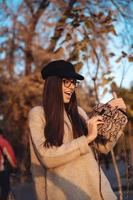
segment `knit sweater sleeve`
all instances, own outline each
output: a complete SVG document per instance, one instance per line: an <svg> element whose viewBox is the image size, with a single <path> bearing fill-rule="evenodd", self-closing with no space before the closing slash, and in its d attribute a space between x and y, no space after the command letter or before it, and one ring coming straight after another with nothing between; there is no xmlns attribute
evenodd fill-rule
<svg viewBox="0 0 133 200"><path fill-rule="evenodd" d="M100 153L106 154L110 152L116 144L117 142L117 141L122 134L124 132L120 131L117 135L117 137L116 141L112 142L108 142L104 145L99 143L97 145L94 141L93 145L95 149L96 148ZM89 120L89 118L86 112L80 107L78 107L79 113L85 120L85 121Z"/></svg>
<svg viewBox="0 0 133 200"><path fill-rule="evenodd" d="M58 147L54 146L47 148L44 145L45 139L44 134L45 120L43 110L41 107L37 106L38 107L34 107L29 113L29 122L30 134L33 146L36 154L42 164L47 168L52 168L57 167L73 160L89 152L88 143L86 137L87 136L82 136L67 143L63 144L62 145ZM54 135L54 131L53 129L53 133Z"/></svg>

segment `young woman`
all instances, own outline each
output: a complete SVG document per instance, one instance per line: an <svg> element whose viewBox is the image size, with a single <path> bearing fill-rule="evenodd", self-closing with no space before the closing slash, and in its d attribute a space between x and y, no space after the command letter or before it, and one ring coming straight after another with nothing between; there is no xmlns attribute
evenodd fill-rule
<svg viewBox="0 0 133 200"><path fill-rule="evenodd" d="M83 80L84 77L76 73L72 64L63 60L57 60L50 63L42 69L42 77L45 81L44 85L43 102L43 106L37 106L31 109L29 116L29 123L30 131L32 172L37 196L37 200L104 200L113 200L117 199L109 183L101 168L101 191L100 193L99 180L99 168L91 148L90 144L94 141L97 136L97 125L103 123L101 115L90 119L82 108L77 106L75 91L78 83L77 80ZM109 142L105 145L98 145L97 148L101 153L108 153L115 144ZM125 104L121 98L110 101L111 106L118 106L125 109ZM122 133L118 133L118 139Z"/></svg>

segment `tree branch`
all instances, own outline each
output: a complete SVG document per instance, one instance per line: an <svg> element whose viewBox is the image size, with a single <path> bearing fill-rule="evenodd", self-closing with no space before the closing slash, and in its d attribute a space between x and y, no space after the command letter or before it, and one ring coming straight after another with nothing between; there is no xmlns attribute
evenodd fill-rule
<svg viewBox="0 0 133 200"><path fill-rule="evenodd" d="M116 0L111 0L112 3L117 9L122 16L123 17L127 17L133 19L133 16L128 15L123 12L115 1Z"/></svg>

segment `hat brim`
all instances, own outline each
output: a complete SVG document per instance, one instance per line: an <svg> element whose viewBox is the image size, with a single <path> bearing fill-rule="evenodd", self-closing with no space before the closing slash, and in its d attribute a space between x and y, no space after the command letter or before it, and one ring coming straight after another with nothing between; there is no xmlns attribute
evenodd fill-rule
<svg viewBox="0 0 133 200"><path fill-rule="evenodd" d="M71 72L73 73L68 72L67 74L66 72L63 74L64 73L58 74L60 77L67 78L71 78L79 80L84 80L84 77L81 75L77 73Z"/></svg>

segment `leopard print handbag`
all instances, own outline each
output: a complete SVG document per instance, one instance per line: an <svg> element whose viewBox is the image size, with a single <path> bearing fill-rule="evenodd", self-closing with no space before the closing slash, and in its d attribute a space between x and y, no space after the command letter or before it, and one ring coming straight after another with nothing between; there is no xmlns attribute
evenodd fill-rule
<svg viewBox="0 0 133 200"><path fill-rule="evenodd" d="M119 131L124 129L126 124L127 124L128 120L126 112L121 109L117 107L114 108L107 103L108 104L97 104L93 109L93 110L90 115L90 118L94 116L101 115L103 118L104 124L99 124L98 127L98 135L95 141L102 144L106 144L109 140L109 142L113 142L117 140L117 135Z"/></svg>

